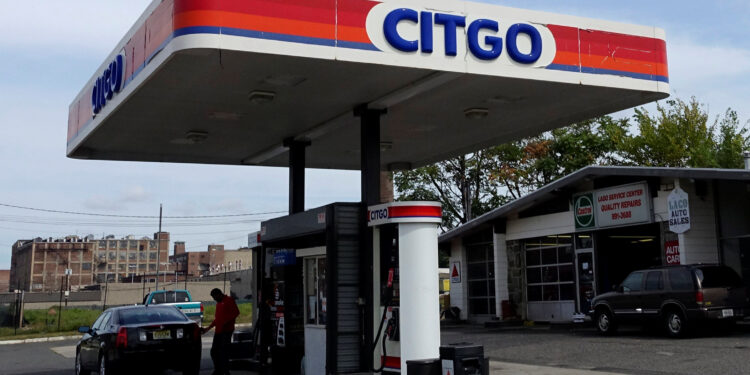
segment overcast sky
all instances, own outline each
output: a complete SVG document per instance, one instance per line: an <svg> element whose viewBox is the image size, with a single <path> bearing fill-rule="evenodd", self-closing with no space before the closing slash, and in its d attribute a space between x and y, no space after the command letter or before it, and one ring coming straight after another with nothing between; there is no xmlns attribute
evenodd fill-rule
<svg viewBox="0 0 750 375"><path fill-rule="evenodd" d="M0 269L10 268L11 245L18 239L79 235L152 236L158 228L159 203L164 204L164 216L222 215L275 212L254 217L190 220L165 219L163 229L172 234L172 240L186 241L187 250L204 250L208 244L224 244L229 249L247 244L247 233L260 229L257 220L277 216L287 210L287 170L283 168L244 167L94 161L68 159L65 155L68 105L150 2L146 0L109 1L95 0L40 0L30 1L0 0L0 129L3 141L0 156ZM661 27L666 30L672 95L685 99L694 96L709 106L710 113L715 116L731 107L739 112L741 121L745 123L750 115L750 31L750 2L745 0L705 1L642 1L581 1L487 0L486 2L522 8ZM359 173L307 170L306 206L310 208L336 201L359 201ZM45 212L12 208L7 205L64 211L120 215L154 216L140 219L117 219Z"/></svg>

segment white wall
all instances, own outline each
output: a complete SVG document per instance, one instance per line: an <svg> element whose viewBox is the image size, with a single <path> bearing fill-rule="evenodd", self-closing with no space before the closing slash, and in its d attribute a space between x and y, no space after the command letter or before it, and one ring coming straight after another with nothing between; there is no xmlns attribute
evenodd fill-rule
<svg viewBox="0 0 750 375"><path fill-rule="evenodd" d="M511 219L507 221L507 240L514 240L526 238L531 238L549 235L554 235L564 233L570 233L575 231L574 217L571 211L564 212L519 219Z"/></svg>
<svg viewBox="0 0 750 375"><path fill-rule="evenodd" d="M495 292L496 316L501 319L506 318L502 315L501 302L504 300L509 300L508 279L508 260L506 238L506 234L499 234L495 233L493 237L494 249L494 263L495 285Z"/></svg>
<svg viewBox="0 0 750 375"><path fill-rule="evenodd" d="M452 266L457 261L460 265L461 283L455 283L451 282L450 287L450 296L451 306L455 306L461 309L460 318L462 320L468 320L468 283L466 282L467 272L466 258L461 238L454 238L451 242L451 254L449 264L452 272Z"/></svg>
<svg viewBox="0 0 750 375"><path fill-rule="evenodd" d="M305 353L304 360L305 374L325 374L326 358L326 330L325 326L316 326L306 325L304 333L305 345Z"/></svg>
<svg viewBox="0 0 750 375"><path fill-rule="evenodd" d="M679 235L681 261L683 264L706 263L719 263L719 254L716 230L716 220L712 186L708 182L705 195L701 197L697 196L695 192L695 185L688 180L675 181L675 186L678 186L688 194L691 225L691 229L683 234Z"/></svg>

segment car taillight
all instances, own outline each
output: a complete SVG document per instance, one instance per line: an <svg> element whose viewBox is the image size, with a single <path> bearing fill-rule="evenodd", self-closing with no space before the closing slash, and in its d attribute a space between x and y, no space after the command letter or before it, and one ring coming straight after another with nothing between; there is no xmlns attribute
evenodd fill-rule
<svg viewBox="0 0 750 375"><path fill-rule="evenodd" d="M695 295L696 303L700 305L702 305L704 302L704 295L702 291L697 291Z"/></svg>
<svg viewBox="0 0 750 375"><path fill-rule="evenodd" d="M193 338L195 339L199 338L201 335L201 329L199 325L197 324L194 325Z"/></svg>
<svg viewBox="0 0 750 375"><path fill-rule="evenodd" d="M204 310L204 306L202 304L201 302L200 309L201 314L203 314Z"/></svg>
<svg viewBox="0 0 750 375"><path fill-rule="evenodd" d="M116 341L116 347L121 348L119 347L126 348L127 348L127 328L123 327L120 327L117 334Z"/></svg>

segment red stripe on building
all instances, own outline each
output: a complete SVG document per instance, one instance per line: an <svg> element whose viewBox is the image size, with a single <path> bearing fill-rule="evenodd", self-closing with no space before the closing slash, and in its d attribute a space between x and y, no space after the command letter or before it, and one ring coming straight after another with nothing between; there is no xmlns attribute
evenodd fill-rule
<svg viewBox="0 0 750 375"><path fill-rule="evenodd" d="M660 39L593 30L582 29L571 27L552 25L547 25L556 40L556 47L557 51L575 52L584 55L591 55L615 58L620 57L633 60L639 60L645 62L667 64L666 42Z"/></svg>
<svg viewBox="0 0 750 375"><path fill-rule="evenodd" d="M177 0L175 7L175 14L193 11L219 11L287 19L293 20L324 23L334 25L336 21L336 0L225 0L221 1L215 0ZM212 26L222 26L220 25L208 25Z"/></svg>
<svg viewBox="0 0 750 375"><path fill-rule="evenodd" d="M441 218L442 216L441 207L437 206L392 206L388 207L389 213L389 218L417 217L428 217Z"/></svg>

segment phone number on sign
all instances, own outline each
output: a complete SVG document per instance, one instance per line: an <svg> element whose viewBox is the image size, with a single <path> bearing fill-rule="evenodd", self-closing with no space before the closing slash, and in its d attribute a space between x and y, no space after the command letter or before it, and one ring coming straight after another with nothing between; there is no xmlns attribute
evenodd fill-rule
<svg viewBox="0 0 750 375"><path fill-rule="evenodd" d="M625 212L620 212L612 213L611 216L613 220L624 219L628 219L632 217L632 211L623 211Z"/></svg>

